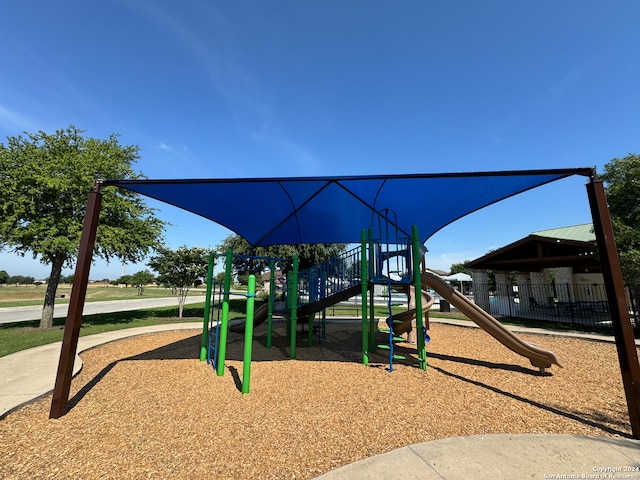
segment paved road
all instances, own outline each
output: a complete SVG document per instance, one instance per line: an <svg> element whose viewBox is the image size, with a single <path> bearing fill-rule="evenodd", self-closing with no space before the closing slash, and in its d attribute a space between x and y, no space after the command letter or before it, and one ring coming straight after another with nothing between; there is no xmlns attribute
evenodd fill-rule
<svg viewBox="0 0 640 480"><path fill-rule="evenodd" d="M157 298L126 300L91 302L85 303L83 313L85 315L126 311L167 306L178 306L177 297L167 297L165 298ZM41 316L42 306L30 306L26 307L18 307L0 308L0 324L5 323L39 320ZM55 318L65 318L68 310L68 304L59 304L55 306L54 315ZM189 296L186 300L186 304L205 302L205 296Z"/></svg>

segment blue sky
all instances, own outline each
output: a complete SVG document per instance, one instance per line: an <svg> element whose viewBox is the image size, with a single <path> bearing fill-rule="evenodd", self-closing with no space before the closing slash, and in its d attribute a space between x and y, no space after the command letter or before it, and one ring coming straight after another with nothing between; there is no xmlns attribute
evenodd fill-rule
<svg viewBox="0 0 640 480"><path fill-rule="evenodd" d="M597 166L598 171L613 158L640 151L640 56L639 1L543 0L532 2L497 1L365 0L248 0L239 2L204 0L40 1L4 0L0 6L3 27L0 31L0 141L23 132L54 131L72 124L97 138L118 132L122 144L138 144L142 158L135 166L150 178L207 178L424 173ZM537 230L590 222L584 178L571 178L528 192L471 215L438 232L428 242L427 266L447 270L452 263L475 258ZM151 201L161 218L174 224L165 231L168 245L215 246L231 232L210 222ZM0 268L11 273L47 277L49 268L6 252L0 254ZM97 261L90 278L118 278L123 266ZM128 265L127 274L144 268Z"/></svg>

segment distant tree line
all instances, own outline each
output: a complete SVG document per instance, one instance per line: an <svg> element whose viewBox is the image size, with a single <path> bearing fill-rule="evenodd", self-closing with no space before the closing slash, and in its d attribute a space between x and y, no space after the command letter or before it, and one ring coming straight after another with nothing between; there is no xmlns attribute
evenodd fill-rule
<svg viewBox="0 0 640 480"><path fill-rule="evenodd" d="M48 283L48 278L36 280L33 276L17 275L9 275L7 271L3 270L0 270L0 286L5 285L27 285L34 284L39 285ZM72 284L73 282L74 275L73 274L66 276L62 275L60 279L60 283L65 284Z"/></svg>
<svg viewBox="0 0 640 480"><path fill-rule="evenodd" d="M7 285L16 285L14 286L34 284L35 280L33 276L14 275L10 275L4 270L0 270L0 286Z"/></svg>

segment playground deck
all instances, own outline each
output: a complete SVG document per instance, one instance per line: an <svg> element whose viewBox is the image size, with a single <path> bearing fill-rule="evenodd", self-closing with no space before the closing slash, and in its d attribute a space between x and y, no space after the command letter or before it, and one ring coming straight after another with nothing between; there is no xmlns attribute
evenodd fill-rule
<svg viewBox="0 0 640 480"><path fill-rule="evenodd" d="M273 349L264 348L264 325L255 331L251 395L241 395L238 384L242 375L242 335L230 335L225 376L217 377L209 365L198 360L200 338L197 332L173 332L126 339L83 352L84 369L72 384L70 413L55 421L48 420L50 395L13 413L0 423L0 453L4 478L46 477L55 473L62 478L191 478L202 476L221 478L286 478L309 479L354 461L414 443L454 436L497 433L569 433L603 436L628 436L630 429L614 344L561 337L522 335L524 339L557 352L565 368L551 368L551 375L540 376L527 360L506 349L481 330L433 323L428 351L429 370L418 370L413 359L395 364L393 373L388 373L385 352L373 357L371 366L361 365L359 323L329 323L327 340L320 346L305 347L306 338L300 341L297 360L288 360L286 339L276 327ZM416 348L406 345L408 354Z"/></svg>

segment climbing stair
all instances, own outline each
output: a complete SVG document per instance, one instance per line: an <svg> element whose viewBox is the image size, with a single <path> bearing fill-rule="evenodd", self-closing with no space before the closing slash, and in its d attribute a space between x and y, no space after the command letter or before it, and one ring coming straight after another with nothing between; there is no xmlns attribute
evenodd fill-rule
<svg viewBox="0 0 640 480"><path fill-rule="evenodd" d="M387 328L380 329L383 333L388 333L388 343L379 345L378 348L390 351L389 352L389 372L393 372L393 360L403 360L407 357L395 353L395 344L398 342L404 342L405 338L395 335L394 332L393 325L397 323L403 323L400 321L394 320L392 311L391 294L391 281L390 277L387 277L387 287L388 297L387 301L388 315L386 322Z"/></svg>

